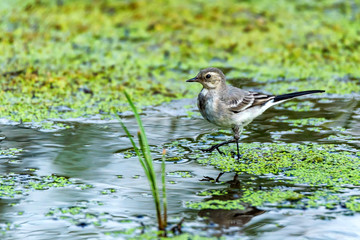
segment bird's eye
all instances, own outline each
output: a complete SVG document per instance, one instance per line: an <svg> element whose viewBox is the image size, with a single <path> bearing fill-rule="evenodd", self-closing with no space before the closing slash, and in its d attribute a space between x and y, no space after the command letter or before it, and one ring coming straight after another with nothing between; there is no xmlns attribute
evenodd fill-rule
<svg viewBox="0 0 360 240"><path fill-rule="evenodd" d="M205 76L207 79L211 78L211 76L212 75L208 74Z"/></svg>

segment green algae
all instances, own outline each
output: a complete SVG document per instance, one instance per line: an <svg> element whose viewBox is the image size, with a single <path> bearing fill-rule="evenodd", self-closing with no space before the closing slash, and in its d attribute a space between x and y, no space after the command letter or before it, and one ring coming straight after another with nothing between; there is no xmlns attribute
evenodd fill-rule
<svg viewBox="0 0 360 240"><path fill-rule="evenodd" d="M110 189L106 189L102 191L101 192L102 195L106 195L113 194L117 192L117 190L113 188L108 188Z"/></svg>
<svg viewBox="0 0 360 240"><path fill-rule="evenodd" d="M65 221L77 227L86 227L91 226L98 229L100 233L106 236L110 236L115 238L138 239L167 239L165 238L159 237L159 231L155 231L155 227L145 227L138 219L132 218L122 219L124 218L115 218L111 213L105 212L99 212L98 210L94 210L92 207L101 206L103 202L93 201L78 201L73 206L57 208L52 208L44 215L48 218ZM175 235L169 231L168 237L172 239L200 239L198 240L216 239L214 238L204 237L190 233L186 233L179 235ZM114 224L116 224L118 230L114 231L108 231L107 228L109 223L112 229L114 228ZM177 223L180 220L176 219ZM175 220L171 220L173 223Z"/></svg>
<svg viewBox="0 0 360 240"><path fill-rule="evenodd" d="M186 207L194 209L219 209L230 210L235 209L244 210L245 208L240 200L229 200L225 201L221 200L210 200L208 201L202 202L198 202L192 203L188 202L186 205Z"/></svg>
<svg viewBox="0 0 360 240"><path fill-rule="evenodd" d="M172 236L170 236L171 239L178 240L223 240L227 238L223 237L209 237L201 236L193 234L188 233L184 233L184 234ZM156 233L155 232L151 234L143 234L136 237L128 238L131 239L136 240L140 240L145 239L143 240L149 239L147 240L158 239L168 239L168 237L164 237L162 238L158 237Z"/></svg>
<svg viewBox="0 0 360 240"><path fill-rule="evenodd" d="M9 231L17 229L20 226L17 224L9 223L9 222L7 223L0 223L0 236L3 235L4 235Z"/></svg>
<svg viewBox="0 0 360 240"><path fill-rule="evenodd" d="M301 112L314 111L315 109L313 108L314 104L313 102L307 101L303 101L299 102L295 101L291 101L289 102L285 102L280 106L276 108L284 108L293 111L297 112Z"/></svg>
<svg viewBox="0 0 360 240"><path fill-rule="evenodd" d="M163 149L165 149L167 154L166 160L165 161L170 163L173 162L177 162L183 160L183 154L187 153L188 152L187 145L189 144L189 140L185 139L180 139L175 141L163 144L164 145L150 146L150 148L151 152L155 155L154 160L157 161L161 161L163 156L159 153L162 153ZM125 150L120 152L120 155L125 158L131 158L136 157L136 152L132 149L127 149Z"/></svg>
<svg viewBox="0 0 360 240"><path fill-rule="evenodd" d="M45 190L53 188L59 188L68 187L77 188L83 190L92 186L85 184L79 184L70 179L64 177L52 175L39 177L37 176L21 174L10 173L5 175L0 175L0 199L11 198L18 198L25 195L28 195L30 191L39 190Z"/></svg>
<svg viewBox="0 0 360 240"><path fill-rule="evenodd" d="M358 196L354 197L352 197L349 201L345 203L346 208L352 210L350 211L360 212L360 197Z"/></svg>
<svg viewBox="0 0 360 240"><path fill-rule="evenodd" d="M356 186L360 186L360 160L358 156L355 152L346 151L342 149L342 145L337 146L330 144L309 144L305 145L293 144L282 144L272 143L268 144L252 143L244 143L240 145L240 153L242 156L242 160L238 161L229 155L223 156L215 154L208 158L199 159L199 163L210 164L215 166L223 171L233 171L259 175L268 174L282 175L285 177L292 177L288 181L295 183L300 183L312 185L340 186L348 184ZM230 152L229 147L225 152Z"/></svg>
<svg viewBox="0 0 360 240"><path fill-rule="evenodd" d="M240 147L241 160L234 159L230 154L223 156L215 153L208 157L197 159L200 164L211 164L222 171L229 172L235 171L241 174L248 174L272 181L274 184L267 185L266 189L261 190L246 182L241 183L241 188L237 189L239 198L227 200L219 199L208 199L203 202L189 202L185 205L190 208L201 209L244 209L244 205L248 204L259 207L293 208L302 209L324 207L331 210L336 209L343 209L347 211L359 211L359 198L356 190L360 185L360 156L358 152L344 145L322 144L305 144L251 143L242 143ZM206 191L200 196L218 196L217 192ZM223 152L232 152L233 148L229 147Z"/></svg>
<svg viewBox="0 0 360 240"><path fill-rule="evenodd" d="M14 148L10 148L8 149L0 149L0 155L1 159L3 157L15 156L17 154L22 152L23 151L22 149Z"/></svg>
<svg viewBox="0 0 360 240"><path fill-rule="evenodd" d="M318 2L280 1L275 4L265 0L253 1L180 1L98 1L92 2L63 0L65 1L5 0L0 3L1 56L0 87L2 91L0 98L0 116L15 122L41 122L54 119L87 118L97 115L101 119L111 119L113 111L123 112L129 110L121 90L126 89L137 102L138 106L152 105L173 99L194 96L199 90L199 86L189 87L184 82L201 68L212 66L223 68L230 79L238 85L242 85L245 78L264 85L264 90L275 94L312 88L326 89L328 93L356 93L360 92L358 63L360 59L358 30L360 22L356 11L358 2L329 0ZM46 123L48 129L51 121Z"/></svg>
<svg viewBox="0 0 360 240"><path fill-rule="evenodd" d="M168 172L167 175L170 176L176 177L187 178L193 178L194 176L191 172L187 171L176 171L172 172Z"/></svg>
<svg viewBox="0 0 360 240"><path fill-rule="evenodd" d="M199 196L210 196L223 195L229 193L225 190L204 190L206 191L202 191L197 194Z"/></svg>
<svg viewBox="0 0 360 240"><path fill-rule="evenodd" d="M84 227L90 225L98 227L102 226L105 223L112 220L112 216L108 213L93 213L89 208L92 206L99 206L103 203L95 201L90 202L76 202L75 206L66 207L60 208L54 208L49 210L45 215L45 216L49 217L63 220L68 221L72 224L80 227Z"/></svg>
<svg viewBox="0 0 360 240"><path fill-rule="evenodd" d="M288 123L289 123L290 126L298 127L301 126L319 126L325 123L326 121L326 119L324 118L305 118L301 119L284 119L280 120L280 121ZM269 121L274 122L275 122L279 121L279 119L272 119Z"/></svg>
<svg viewBox="0 0 360 240"><path fill-rule="evenodd" d="M241 210L245 210L247 205L251 203L251 206L268 206L268 204L276 204L277 207L289 207L291 202L299 200L303 198L303 195L293 191L288 190L284 191L280 189L275 189L272 191L256 191L246 190L241 198L232 200L226 200L214 199L208 200L204 202L187 202L186 205L188 208L197 209L215 209L232 210L236 209ZM211 195L217 195L216 193Z"/></svg>
<svg viewBox="0 0 360 240"><path fill-rule="evenodd" d="M138 232L140 231L140 227L136 227L138 228L133 228L126 230L122 231L118 231L106 232L105 235L107 235L115 237L123 236L124 238L126 235L126 239L133 240L146 240L169 239L169 238L177 240L220 240L227 239L224 237L206 237L188 233L184 233L180 235L173 235L165 237L159 237L159 232L155 231L149 232L142 234L137 235L139 236L130 236L135 234L134 233L134 232Z"/></svg>

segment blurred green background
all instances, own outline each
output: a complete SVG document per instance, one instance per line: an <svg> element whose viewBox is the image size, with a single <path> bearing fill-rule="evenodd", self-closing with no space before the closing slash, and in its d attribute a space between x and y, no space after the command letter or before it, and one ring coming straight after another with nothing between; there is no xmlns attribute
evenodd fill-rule
<svg viewBox="0 0 360 240"><path fill-rule="evenodd" d="M152 105L178 98L195 97L201 87L194 84L186 84L185 80L194 76L202 67L218 67L224 70L230 80L238 86L258 86L262 91L276 94L294 90L323 89L329 93L344 94L358 93L360 89L359 79L360 73L360 1L321 0L317 1L270 1L266 0L238 1L184 0L180 1L160 0L156 1L74 0L0 0L0 7L0 116L13 121L38 122L53 118L89 117L98 114L103 118L109 118L112 111L122 112L128 109L122 90L127 89L139 106Z"/></svg>

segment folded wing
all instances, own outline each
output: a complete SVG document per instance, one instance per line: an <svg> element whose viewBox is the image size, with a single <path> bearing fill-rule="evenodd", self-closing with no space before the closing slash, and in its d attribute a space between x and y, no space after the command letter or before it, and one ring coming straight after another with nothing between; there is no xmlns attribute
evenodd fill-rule
<svg viewBox="0 0 360 240"><path fill-rule="evenodd" d="M230 88L228 92L227 99L224 99L229 111L236 113L240 112L255 106L262 105L274 99L275 97L276 96L254 92L246 91L236 88Z"/></svg>

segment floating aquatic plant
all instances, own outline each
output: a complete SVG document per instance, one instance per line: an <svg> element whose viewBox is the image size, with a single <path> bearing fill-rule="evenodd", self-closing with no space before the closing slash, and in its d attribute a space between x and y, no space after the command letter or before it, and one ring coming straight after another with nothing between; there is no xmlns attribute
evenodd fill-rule
<svg viewBox="0 0 360 240"><path fill-rule="evenodd" d="M121 90L125 88L137 99L137 104L152 105L178 98L194 96L198 88L189 88L183 82L191 72L210 65L228 70L227 76L235 84L259 83L265 91L277 94L291 90L326 89L328 93L358 93L360 89L359 81L360 71L358 64L360 58L358 30L359 26L358 1L333 0L319 1L280 1L276 4L266 0L250 1L195 1L191 0L175 1L144 1L140 0L130 1L103 0L95 1L64 1L0 0L1 53L0 58L0 87L3 91L0 97L0 116L15 122L41 123L46 128L52 128L45 119L89 118L97 115L102 119L109 119L113 108L122 111L129 110Z"/></svg>
<svg viewBox="0 0 360 240"><path fill-rule="evenodd" d="M53 175L41 176L22 174L9 173L5 175L0 175L0 198L18 198L27 194L31 191L36 190L47 190L53 188L74 187L78 188L82 190L93 187L91 185L85 184L81 184L77 183L71 179L65 177Z"/></svg>
<svg viewBox="0 0 360 240"><path fill-rule="evenodd" d="M219 193L208 191L198 195L214 197L201 202L189 202L185 205L190 208L201 209L243 209L242 204L250 204L251 206L306 209L322 206L329 210L340 209L345 212L360 212L359 198L356 192L349 189L357 189L360 185L360 161L359 154L356 150L344 145L322 144L301 144L257 143L243 143L240 147L242 158L239 162L231 156L230 152L236 150L230 146L226 149L229 154L224 156L215 153L205 158L197 159L200 163L212 165L226 172L235 172L252 176L249 182L241 180L241 188L235 190L239 198L227 200L215 198Z"/></svg>

